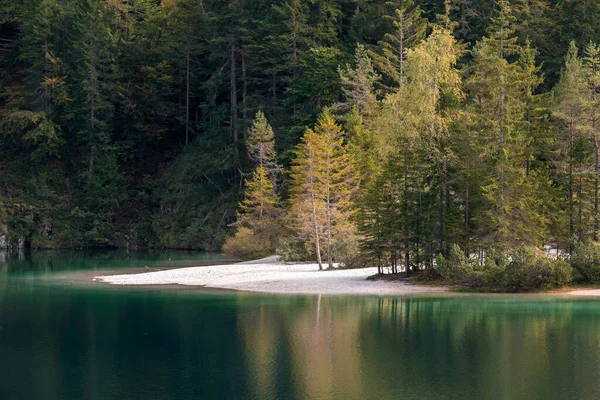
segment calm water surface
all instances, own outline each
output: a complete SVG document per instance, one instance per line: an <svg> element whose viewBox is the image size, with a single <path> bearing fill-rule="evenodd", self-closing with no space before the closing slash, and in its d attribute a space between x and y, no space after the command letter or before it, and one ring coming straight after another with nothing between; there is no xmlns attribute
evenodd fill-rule
<svg viewBox="0 0 600 400"><path fill-rule="evenodd" d="M342 399L600 399L600 302L530 297L477 296L406 298L287 296L130 289L75 284L53 278L71 270L171 266L223 261L216 255L185 253L130 254L60 254L37 253L28 260L0 258L0 399Z"/></svg>

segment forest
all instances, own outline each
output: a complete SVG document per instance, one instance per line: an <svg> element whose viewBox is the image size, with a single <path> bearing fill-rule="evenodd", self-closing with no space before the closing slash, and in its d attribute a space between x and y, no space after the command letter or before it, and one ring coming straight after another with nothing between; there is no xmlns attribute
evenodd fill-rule
<svg viewBox="0 0 600 400"><path fill-rule="evenodd" d="M566 283L572 279L600 281L600 3L595 0L13 0L0 4L0 246L12 248L161 248L223 250L245 259L278 252L288 259L317 259L321 267L375 265L383 272L433 271L445 280L516 289Z"/></svg>

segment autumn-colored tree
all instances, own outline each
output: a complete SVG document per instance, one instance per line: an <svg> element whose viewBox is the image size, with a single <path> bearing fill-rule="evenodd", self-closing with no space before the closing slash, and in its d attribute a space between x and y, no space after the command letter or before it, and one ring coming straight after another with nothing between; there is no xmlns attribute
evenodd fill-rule
<svg viewBox="0 0 600 400"><path fill-rule="evenodd" d="M339 234L350 231L350 218L353 208L352 198L356 184L354 173L353 162L344 143L344 133L340 126L336 124L330 112L325 109L314 130L307 130L297 151L297 156L292 167L291 215L299 232L314 243L319 268L322 269L321 249L323 240L325 244L325 254L329 268L333 268L333 243Z"/></svg>

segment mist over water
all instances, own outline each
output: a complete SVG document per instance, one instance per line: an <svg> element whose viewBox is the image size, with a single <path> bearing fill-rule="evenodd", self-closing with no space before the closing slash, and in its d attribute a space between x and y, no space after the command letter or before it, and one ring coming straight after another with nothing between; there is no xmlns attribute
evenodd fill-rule
<svg viewBox="0 0 600 400"><path fill-rule="evenodd" d="M600 302L555 298L496 296L437 296L414 298L391 298L336 296L286 296L133 289L63 283L49 279L59 271L107 267L94 255L66 265L67 258L55 258L51 268L42 273L34 262L27 267L9 260L0 274L0 399L406 399L600 399ZM135 265L147 265L152 256L138 255ZM110 268L129 259L112 256ZM187 254L188 260L202 257Z"/></svg>

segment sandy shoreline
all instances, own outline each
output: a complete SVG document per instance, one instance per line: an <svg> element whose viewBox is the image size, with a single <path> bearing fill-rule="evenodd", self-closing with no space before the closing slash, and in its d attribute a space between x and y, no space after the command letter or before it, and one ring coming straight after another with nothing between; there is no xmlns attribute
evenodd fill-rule
<svg viewBox="0 0 600 400"><path fill-rule="evenodd" d="M101 276L94 276L94 281L113 285L136 286L174 285L201 286L209 288L256 292L284 294L329 294L352 295L402 295L447 292L447 287L415 285L405 281L368 281L367 277L377 274L377 268L318 271L318 264L284 264L275 257L269 257L261 260L234 264L172 269L163 271Z"/></svg>
<svg viewBox="0 0 600 400"><path fill-rule="evenodd" d="M373 281L366 279L378 272L376 268L318 271L318 264L282 263L275 255L259 260L233 264L179 268L150 272L140 272L110 275L93 276L93 282L116 286L166 288L199 288L219 290L269 293L280 294L318 294L341 295L382 295L399 296L403 295L452 292L450 287L440 286L416 285L405 280ZM558 291L531 294L537 295L562 297L566 296L587 298L600 297L600 288L564 288Z"/></svg>

